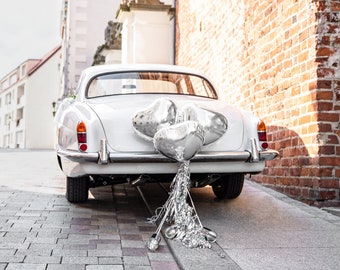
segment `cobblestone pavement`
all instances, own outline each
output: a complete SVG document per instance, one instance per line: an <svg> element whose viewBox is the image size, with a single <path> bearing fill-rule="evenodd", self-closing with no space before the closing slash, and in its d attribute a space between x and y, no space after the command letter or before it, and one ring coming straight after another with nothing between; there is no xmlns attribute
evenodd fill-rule
<svg viewBox="0 0 340 270"><path fill-rule="evenodd" d="M0 150L0 270L34 269L111 270L148 270L152 269L189 270L261 270L265 269L324 270L340 269L340 217L333 213L339 213L339 208L321 210L291 199L284 195L249 181L247 181L240 197L234 200L217 200L209 188L191 189L191 194L202 224L217 233L217 243L210 249L189 249L184 247L181 242L170 240L166 243L163 238L157 252L151 252L145 247L145 243L157 228L145 221L151 216L138 191L127 184L92 189L89 202L81 204L71 204L65 198L65 178L57 166L56 157L54 151L20 151ZM149 184L139 187L153 212L166 201L167 194L158 184Z"/></svg>
<svg viewBox="0 0 340 270"><path fill-rule="evenodd" d="M1 168L0 189L0 269L40 269L55 270L60 269L85 270L116 270L179 269L163 238L157 253L150 252L145 246L145 242L155 230L155 226L146 222L146 218L150 216L140 197L135 189L125 185L117 185L113 187L103 187L94 189L88 202L81 204L71 204L65 199L64 177L56 166L55 154L51 151L32 152L2 151L0 155Z"/></svg>

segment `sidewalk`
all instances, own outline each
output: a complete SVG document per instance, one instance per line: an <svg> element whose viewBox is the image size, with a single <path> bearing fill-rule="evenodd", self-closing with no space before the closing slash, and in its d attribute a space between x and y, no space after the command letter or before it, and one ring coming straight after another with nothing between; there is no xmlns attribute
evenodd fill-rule
<svg viewBox="0 0 340 270"><path fill-rule="evenodd" d="M135 189L128 186L118 185L112 190L110 186L93 189L89 202L81 204L70 204L65 198L65 178L57 166L54 151L0 151L0 270L25 269L57 270L61 269L84 270L124 270L132 270L139 269L148 270L179 269L166 243L162 241L158 253L152 253L145 247L145 243L155 229L154 225L146 223L146 219L149 215L143 203Z"/></svg>
<svg viewBox="0 0 340 270"><path fill-rule="evenodd" d="M239 269L237 270L290 269L299 270L322 269L329 270L340 269L340 217L326 212L334 209L321 210L293 200L282 194L248 181L240 197L234 200L216 200L210 188L191 189L191 194L203 226L207 227L217 233L217 243L210 249L187 249L180 242L169 240L167 244L163 239L157 252L151 252L145 247L145 243L155 230L155 226L146 222L147 218L151 216L135 188L128 185L119 185L94 189L89 201L83 204L70 204L65 198L65 178L58 168L53 151L0 151L0 270L25 269L119 270L161 270L165 269L176 270ZM147 184L141 188L153 209L162 205L167 198L167 194L154 184Z"/></svg>
<svg viewBox="0 0 340 270"><path fill-rule="evenodd" d="M272 269L317 270L323 269L328 270L340 269L340 217L330 214L323 210L315 208L289 198L282 194L261 186L252 182L246 181L245 188L240 197L235 200L220 202L216 202L209 189L192 190L193 199L203 225L211 229L217 233L217 245L211 250L187 250L179 242L169 241L170 248L175 251L175 256L181 268L186 269L204 270L209 269L231 269L254 270ZM221 248L224 252L224 258L220 257Z"/></svg>

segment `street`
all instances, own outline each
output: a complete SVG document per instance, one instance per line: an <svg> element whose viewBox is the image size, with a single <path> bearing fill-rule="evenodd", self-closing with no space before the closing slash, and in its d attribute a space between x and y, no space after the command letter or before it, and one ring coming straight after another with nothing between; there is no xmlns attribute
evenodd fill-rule
<svg viewBox="0 0 340 270"><path fill-rule="evenodd" d="M157 184L147 184L139 188L145 200L136 189L128 184L102 187L91 190L89 202L81 204L70 204L65 198L65 178L58 167L54 150L31 151L27 150L0 150L0 238L0 269L85 269L89 270L170 269L238 269L242 270L267 269L340 269L340 218L323 210L308 206L247 180L241 196L234 200L216 200L210 188L191 189L191 194L197 211L203 225L217 233L217 242L209 249L188 249L179 242L162 238L159 249L155 252L150 252L145 246L145 242L156 231L156 226L146 222L156 208L163 205L167 198L167 193Z"/></svg>

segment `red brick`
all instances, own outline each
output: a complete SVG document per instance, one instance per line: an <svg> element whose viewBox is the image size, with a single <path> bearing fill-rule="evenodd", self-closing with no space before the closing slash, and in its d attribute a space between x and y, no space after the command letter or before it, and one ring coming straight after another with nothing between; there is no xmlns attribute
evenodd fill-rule
<svg viewBox="0 0 340 270"><path fill-rule="evenodd" d="M340 162L339 158L333 157L321 156L319 160L320 160L320 166L340 166Z"/></svg>
<svg viewBox="0 0 340 270"><path fill-rule="evenodd" d="M321 47L323 48L319 48L316 53L316 56L320 57L321 55L321 57L324 56L328 56L332 55L334 51L331 49L327 47Z"/></svg>
<svg viewBox="0 0 340 270"><path fill-rule="evenodd" d="M339 180L325 180L321 179L323 180L319 180L319 187L321 188L334 189L338 189L339 187Z"/></svg>
<svg viewBox="0 0 340 270"><path fill-rule="evenodd" d="M333 145L322 145L324 146L320 146L319 149L319 154L326 155L334 155L335 153L335 146Z"/></svg>
<svg viewBox="0 0 340 270"><path fill-rule="evenodd" d="M317 82L317 86L315 86L319 89L331 89L332 85L332 81L330 80L318 80Z"/></svg>
<svg viewBox="0 0 340 270"><path fill-rule="evenodd" d="M320 112L318 115L318 121L333 122L338 122L339 120L339 113L337 112Z"/></svg>

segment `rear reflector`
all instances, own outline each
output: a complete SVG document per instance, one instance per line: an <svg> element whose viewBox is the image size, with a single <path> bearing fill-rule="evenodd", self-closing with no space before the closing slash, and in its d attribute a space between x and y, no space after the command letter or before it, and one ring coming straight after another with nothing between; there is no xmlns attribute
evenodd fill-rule
<svg viewBox="0 0 340 270"><path fill-rule="evenodd" d="M79 147L80 150L84 152L85 151L87 150L87 145L85 144L80 144Z"/></svg>

